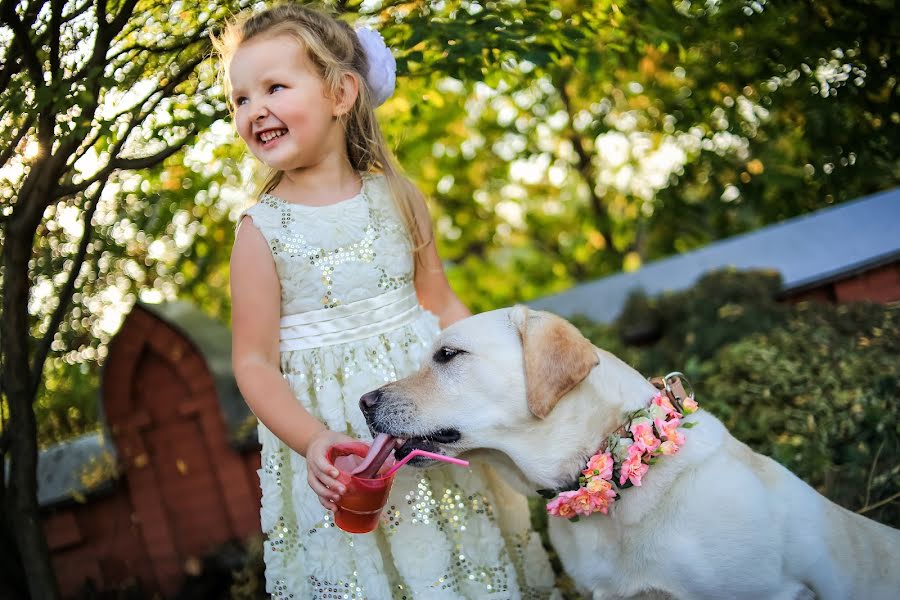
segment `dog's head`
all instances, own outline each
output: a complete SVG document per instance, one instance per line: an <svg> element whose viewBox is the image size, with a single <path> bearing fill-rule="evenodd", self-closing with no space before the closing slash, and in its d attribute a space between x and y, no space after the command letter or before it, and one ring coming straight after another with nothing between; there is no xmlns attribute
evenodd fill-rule
<svg viewBox="0 0 900 600"><path fill-rule="evenodd" d="M582 382L598 362L598 350L570 323L554 315L519 306L475 315L450 326L439 336L418 372L404 379L391 383L363 396L360 405L371 429L407 440L397 453L401 457L416 448L452 455L479 449L496 450L518 462L518 458L530 452L540 452L555 441L544 438L557 426L549 424L561 399ZM426 464L428 460L416 458L413 463Z"/></svg>

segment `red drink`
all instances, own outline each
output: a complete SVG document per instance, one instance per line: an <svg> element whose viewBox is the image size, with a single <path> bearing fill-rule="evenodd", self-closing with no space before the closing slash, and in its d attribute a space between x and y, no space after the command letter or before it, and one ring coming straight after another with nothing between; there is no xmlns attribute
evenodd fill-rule
<svg viewBox="0 0 900 600"><path fill-rule="evenodd" d="M365 533L373 531L377 526L384 506L389 495L394 475L386 477L379 474L372 478L363 478L349 474L369 452L369 446L361 442L335 445L329 449L327 459L339 469L338 480L346 486L346 490L338 504L334 517L335 522L341 529L350 533ZM394 461L389 459L380 469L379 473L386 471Z"/></svg>

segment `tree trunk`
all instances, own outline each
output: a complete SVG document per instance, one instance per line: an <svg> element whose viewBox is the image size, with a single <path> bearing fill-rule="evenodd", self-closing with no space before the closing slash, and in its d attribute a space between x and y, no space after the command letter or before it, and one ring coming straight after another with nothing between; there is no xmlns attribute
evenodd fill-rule
<svg viewBox="0 0 900 600"><path fill-rule="evenodd" d="M25 219L14 216L7 224L3 253L4 276L3 281L3 327L2 346L4 371L2 377L9 407L10 461L9 487L6 491L6 516L11 522L16 547L28 584L28 594L34 600L56 600L60 596L41 522L37 494L37 457L36 422L33 406L36 387L31 380L29 360L31 340L28 324L28 266L35 228ZM18 200L26 203L34 200L25 196Z"/></svg>
<svg viewBox="0 0 900 600"><path fill-rule="evenodd" d="M16 546L12 530L12 521L9 517L10 513L9 506L4 497L0 502L0 508L3 512L0 522L0 548L4 552L0 562L0 598L25 598L27 594L27 584L23 567L18 555L14 550Z"/></svg>

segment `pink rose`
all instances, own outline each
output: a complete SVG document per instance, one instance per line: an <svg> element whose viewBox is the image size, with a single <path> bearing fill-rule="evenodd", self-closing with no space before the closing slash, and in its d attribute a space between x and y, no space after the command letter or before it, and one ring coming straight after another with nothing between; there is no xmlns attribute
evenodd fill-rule
<svg viewBox="0 0 900 600"><path fill-rule="evenodd" d="M697 411L699 407L697 402L692 398L686 398L682 403L683 408L685 414L691 414Z"/></svg>
<svg viewBox="0 0 900 600"><path fill-rule="evenodd" d="M660 392L651 400L651 405L659 406L663 410L666 415L673 415L677 417L682 417L671 403L667 395Z"/></svg>
<svg viewBox="0 0 900 600"><path fill-rule="evenodd" d="M610 453L606 452L602 454L596 454L591 457L586 469L582 471L582 475L599 477L602 479L611 479L614 461Z"/></svg>
<svg viewBox="0 0 900 600"><path fill-rule="evenodd" d="M655 437L652 423L648 421L642 421L631 425L630 431L633 435L634 445L639 446L643 451L651 452L659 446L660 440Z"/></svg>
<svg viewBox="0 0 900 600"><path fill-rule="evenodd" d="M607 514L609 508L615 500L617 493L612 487L611 483L607 481L602 481L601 489L591 494L591 498L593 505L593 511L598 511L604 514Z"/></svg>
<svg viewBox="0 0 900 600"><path fill-rule="evenodd" d="M660 419L656 419L654 423L661 438L671 441L677 446L683 445L685 439L683 434L676 430L680 424L680 420L676 418L668 421Z"/></svg>
<svg viewBox="0 0 900 600"><path fill-rule="evenodd" d="M547 504L547 512L552 515L564 518L570 518L576 515L574 508L571 504L571 500L577 493L577 491L566 491L559 493L561 494Z"/></svg>
<svg viewBox="0 0 900 600"><path fill-rule="evenodd" d="M570 504L574 510L578 515L585 516L590 515L594 510L594 504L591 493L584 488L581 488L576 491L576 495L570 500Z"/></svg>
<svg viewBox="0 0 900 600"><path fill-rule="evenodd" d="M628 451L628 457L622 464L620 471L620 485L624 485L626 479L636 486L640 486L642 478L650 466L642 462L643 451L635 445L631 445Z"/></svg>
<svg viewBox="0 0 900 600"><path fill-rule="evenodd" d="M598 476L594 476L587 480L585 487L589 492L594 493L599 493L606 489L609 485L608 481L603 479Z"/></svg>
<svg viewBox="0 0 900 600"><path fill-rule="evenodd" d="M672 441L668 440L661 443L658 449L659 453L663 455L672 455L678 452L679 446Z"/></svg>

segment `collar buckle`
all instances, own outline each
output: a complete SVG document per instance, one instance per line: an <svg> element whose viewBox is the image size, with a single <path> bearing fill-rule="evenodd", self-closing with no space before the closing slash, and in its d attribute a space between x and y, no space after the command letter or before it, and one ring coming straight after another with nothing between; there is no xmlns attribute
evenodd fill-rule
<svg viewBox="0 0 900 600"><path fill-rule="evenodd" d="M694 400L694 389L692 385L683 373L675 371L668 374L663 377L652 377L647 380L658 389L664 392L678 411L683 413L684 403L685 399Z"/></svg>

